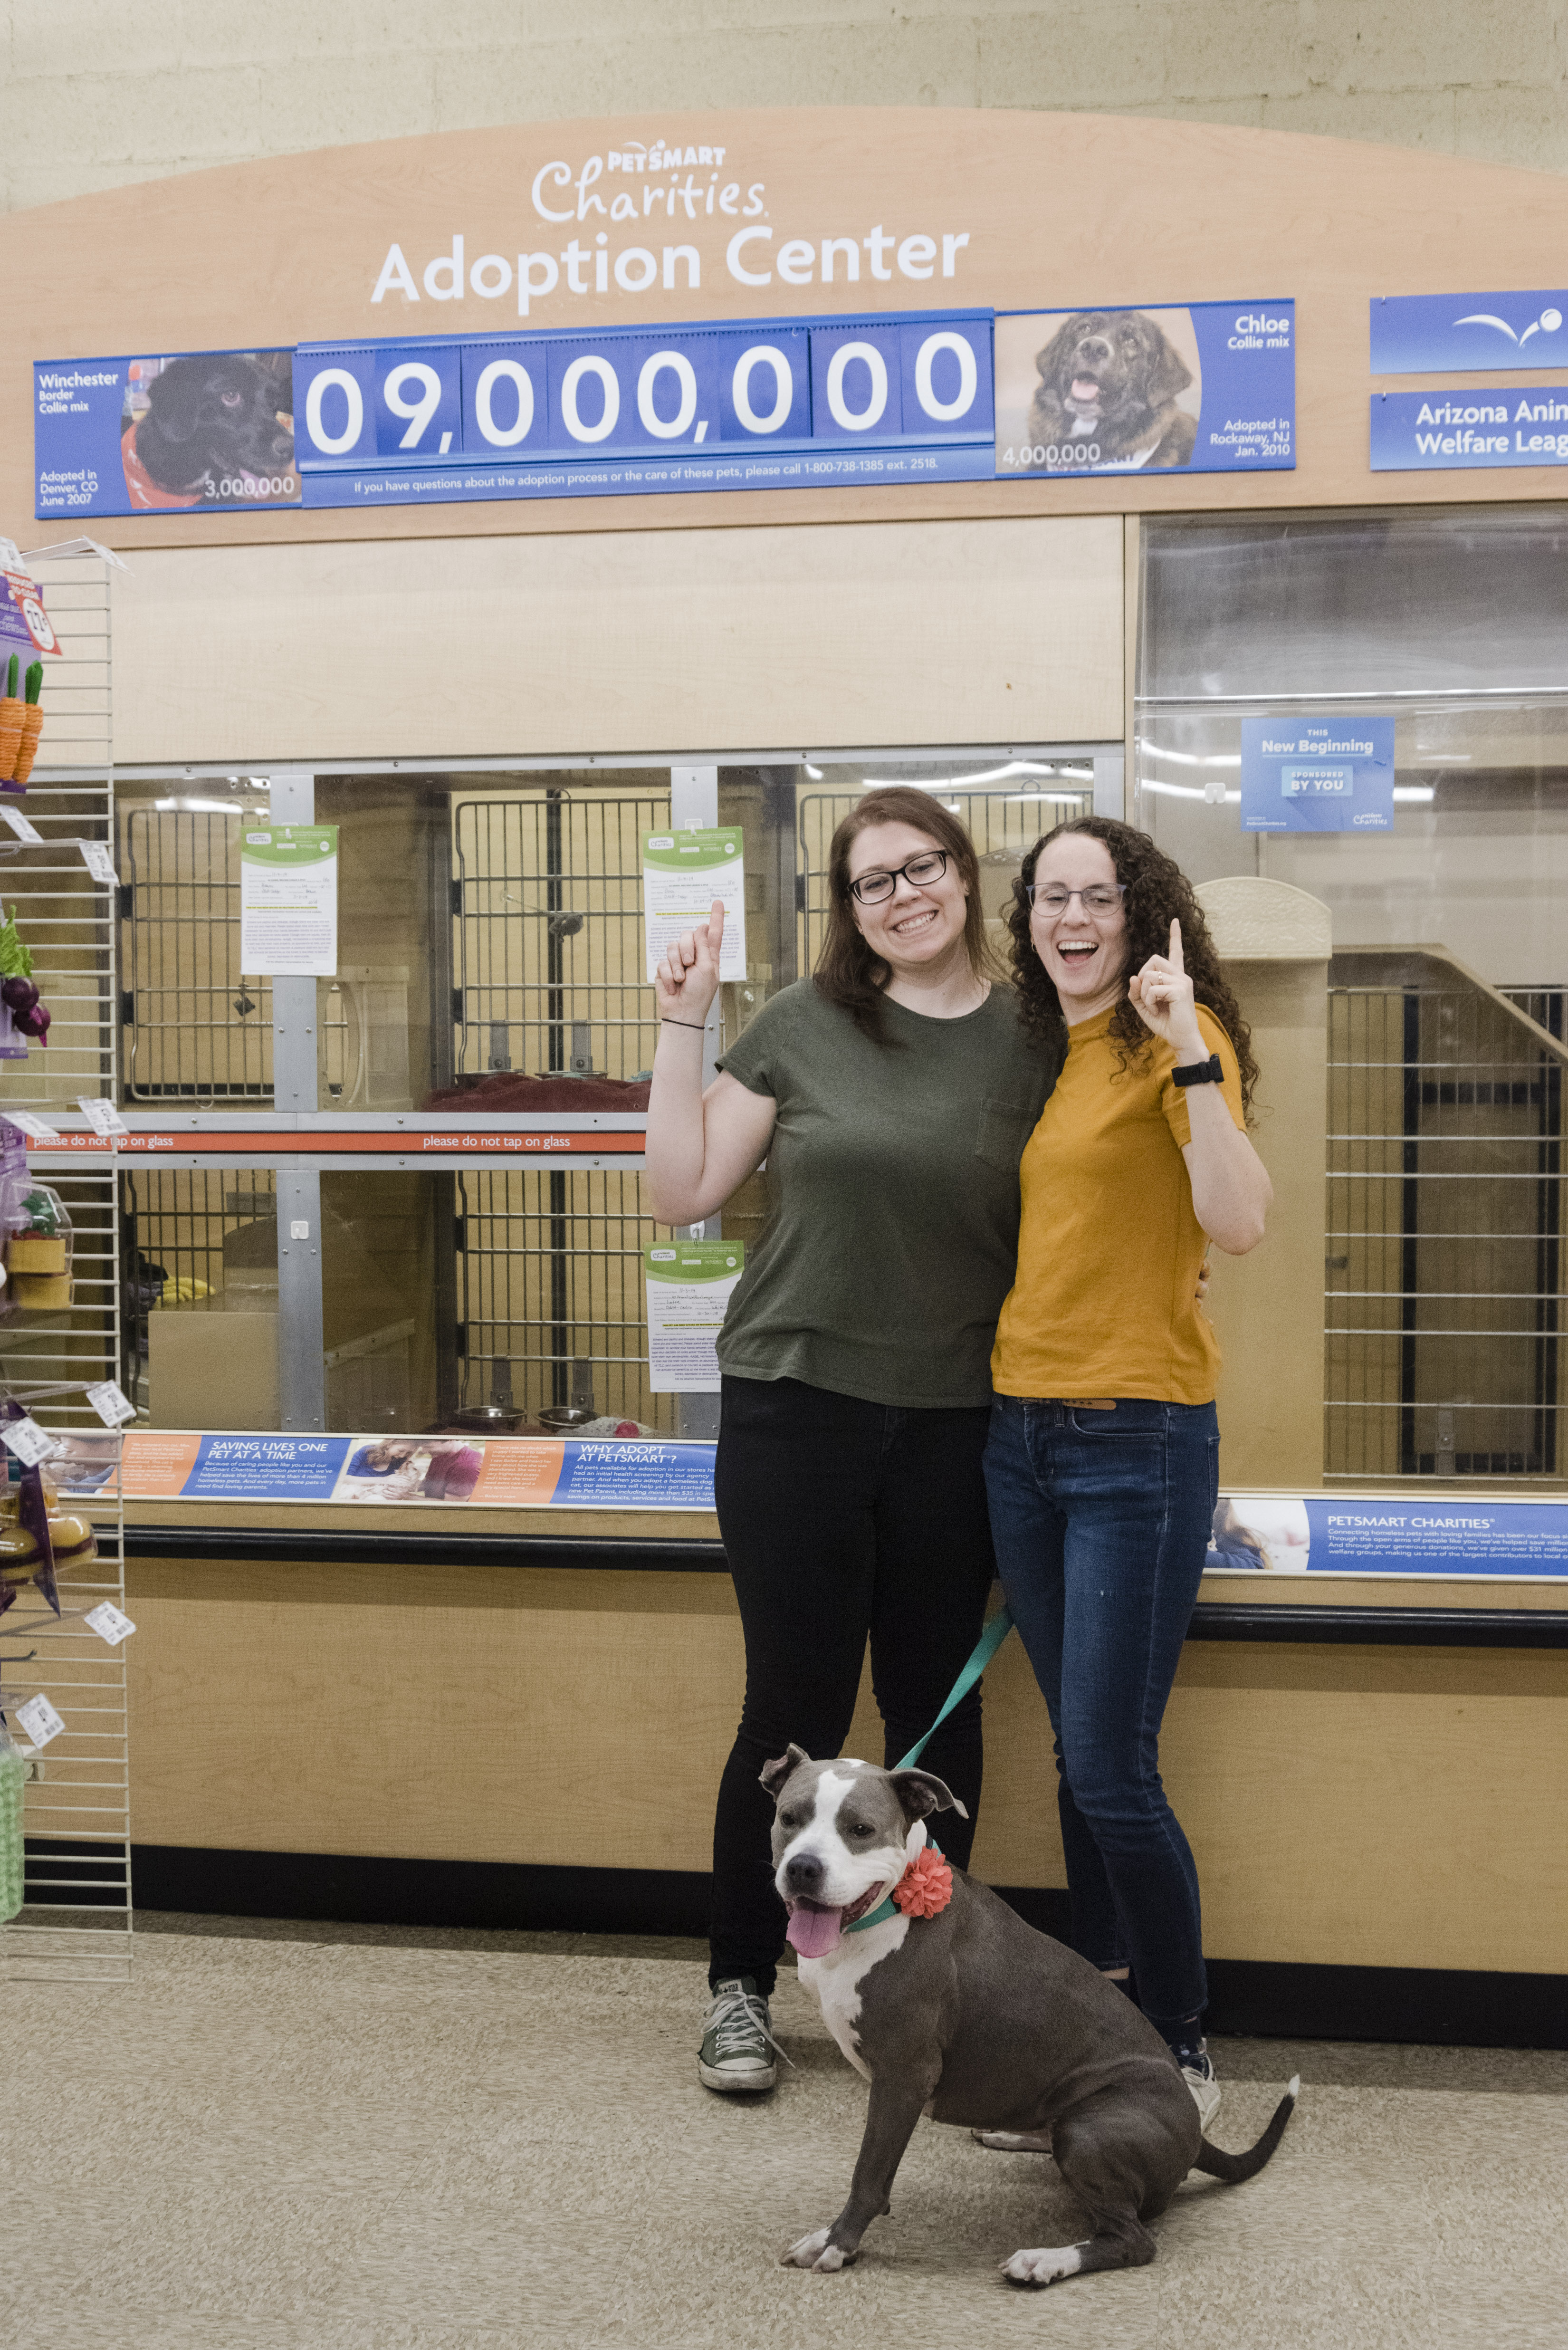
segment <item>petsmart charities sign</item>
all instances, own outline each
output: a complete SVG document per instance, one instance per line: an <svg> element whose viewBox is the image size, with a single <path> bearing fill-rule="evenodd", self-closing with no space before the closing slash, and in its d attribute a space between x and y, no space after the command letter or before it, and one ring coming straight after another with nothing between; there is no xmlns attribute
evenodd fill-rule
<svg viewBox="0 0 1568 2350"><path fill-rule="evenodd" d="M214 350L161 350L35 363L36 501L38 516L410 505L568 496L965 481L1135 472L1191 473L1293 469L1295 308L1285 299L995 310L965 295L976 231L949 213L952 192L826 231L795 188L777 192L728 145L670 138L548 155L520 181L514 235L478 238L461 226L432 243L397 224L365 265L363 299L376 331ZM696 316L662 322L677 299Z"/></svg>

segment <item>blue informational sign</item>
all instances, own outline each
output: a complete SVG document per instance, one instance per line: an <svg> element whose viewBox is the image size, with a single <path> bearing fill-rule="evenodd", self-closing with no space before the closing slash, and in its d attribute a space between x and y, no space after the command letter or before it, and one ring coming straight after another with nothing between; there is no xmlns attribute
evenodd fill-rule
<svg viewBox="0 0 1568 2350"><path fill-rule="evenodd" d="M1495 1501L1463 1494L1416 1501L1404 1495L1323 1497L1260 1493L1222 1496L1216 1509L1206 1571L1256 1570L1302 1574L1361 1575L1568 1579L1568 1503Z"/></svg>
<svg viewBox="0 0 1568 2350"><path fill-rule="evenodd" d="M225 1434L202 1436L193 1466L181 1489L181 1498L293 1501L330 1499L346 1461L349 1439Z"/></svg>
<svg viewBox="0 0 1568 2350"><path fill-rule="evenodd" d="M148 355L35 365L36 511L40 518L296 506L321 508L962 480L1059 473L1270 470L1294 466L1294 314L1290 301L1012 316L969 309L563 332L314 343L289 349ZM1003 344L1010 411L1002 417Z"/></svg>
<svg viewBox="0 0 1568 2350"><path fill-rule="evenodd" d="M1568 386L1545 388L1494 388L1372 395L1370 404L1370 459L1373 471L1456 470L1568 464Z"/></svg>
<svg viewBox="0 0 1568 2350"><path fill-rule="evenodd" d="M622 1440L568 1440L564 1446L560 1476L551 1498L556 1506L619 1505L712 1510L715 1447L702 1443L634 1442Z"/></svg>
<svg viewBox="0 0 1568 2350"><path fill-rule="evenodd" d="M1241 724L1241 827L1243 831L1312 832L1392 829L1396 721L1358 716L1339 718L1245 719Z"/></svg>
<svg viewBox="0 0 1568 2350"><path fill-rule="evenodd" d="M291 350L273 349L36 363L35 367L36 512L39 518L69 515L115 516L151 512L251 510L299 505L302 486L295 463Z"/></svg>
<svg viewBox="0 0 1568 2350"><path fill-rule="evenodd" d="M1452 370L1568 367L1568 289L1536 290L1373 298L1370 305L1370 365L1373 374L1443 372Z"/></svg>
<svg viewBox="0 0 1568 2350"><path fill-rule="evenodd" d="M1000 314L995 322L996 471L999 477L1176 472L1222 473L1294 469L1295 327L1293 301L1261 301Z"/></svg>

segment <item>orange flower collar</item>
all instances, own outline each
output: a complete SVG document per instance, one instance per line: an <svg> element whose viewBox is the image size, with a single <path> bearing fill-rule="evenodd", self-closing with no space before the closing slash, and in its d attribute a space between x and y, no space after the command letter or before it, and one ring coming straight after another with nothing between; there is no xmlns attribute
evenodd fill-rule
<svg viewBox="0 0 1568 2350"><path fill-rule="evenodd" d="M857 1932L886 1921L899 1912L911 1918L934 1918L950 1905L952 1898L952 1870L936 1845L928 1842L883 1900L864 1917L846 1925L845 1932Z"/></svg>

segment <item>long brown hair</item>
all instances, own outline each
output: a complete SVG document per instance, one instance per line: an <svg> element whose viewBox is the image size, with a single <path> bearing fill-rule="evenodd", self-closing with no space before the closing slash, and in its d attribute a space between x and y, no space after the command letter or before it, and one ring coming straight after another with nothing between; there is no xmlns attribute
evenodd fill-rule
<svg viewBox="0 0 1568 2350"><path fill-rule="evenodd" d="M1034 946L1031 931L1029 890L1040 856L1054 841L1074 834L1090 836L1106 847L1125 893L1127 961L1123 973L1124 993L1112 1014L1110 1030L1122 1066L1140 1056L1154 1039L1125 992L1125 981L1152 955L1168 952L1170 920L1180 922L1184 967L1193 982L1195 998L1218 1018L1236 1052L1249 1125L1252 1095L1261 1074L1251 1050L1250 1028L1226 980L1200 904L1187 876L1145 833L1112 818L1088 816L1066 821L1038 840L1024 858L1004 919L1012 941L1011 962L1025 1028L1042 1043L1064 1050L1068 1035L1058 992Z"/></svg>
<svg viewBox="0 0 1568 2350"><path fill-rule="evenodd" d="M947 853L967 894L963 944L976 978L988 977L994 963L985 933L979 860L967 827L930 793L909 785L890 785L867 792L837 826L830 845L828 861L829 907L826 931L814 972L815 984L825 998L847 1011L862 1032L879 1044L891 1044L881 1021L881 995L891 976L890 965L871 949L856 922L849 872L850 849L860 832L872 826L901 821Z"/></svg>

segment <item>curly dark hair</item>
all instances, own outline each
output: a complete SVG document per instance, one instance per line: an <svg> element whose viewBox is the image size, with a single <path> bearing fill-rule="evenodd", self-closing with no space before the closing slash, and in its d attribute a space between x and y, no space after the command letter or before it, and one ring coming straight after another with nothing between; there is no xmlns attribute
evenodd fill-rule
<svg viewBox="0 0 1568 2350"><path fill-rule="evenodd" d="M1125 891L1127 955L1123 996L1112 1014L1111 1031L1123 1066L1143 1055L1153 1039L1125 991L1126 975L1138 971L1150 955L1168 952L1171 920L1180 921L1185 970L1193 981L1195 998L1219 1019L1236 1052L1247 1118L1260 1072L1251 1050L1250 1028L1226 980L1200 904L1188 878L1146 833L1109 817L1087 816L1066 821L1038 840L1023 858L1004 918L1012 941L1011 962L1024 1025L1032 1035L1060 1052L1066 1046L1067 1030L1056 989L1035 949L1031 931L1029 889L1042 851L1064 836L1085 834L1106 846Z"/></svg>

